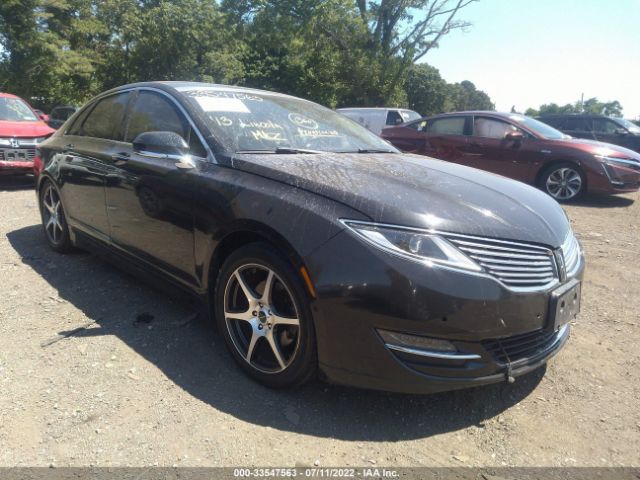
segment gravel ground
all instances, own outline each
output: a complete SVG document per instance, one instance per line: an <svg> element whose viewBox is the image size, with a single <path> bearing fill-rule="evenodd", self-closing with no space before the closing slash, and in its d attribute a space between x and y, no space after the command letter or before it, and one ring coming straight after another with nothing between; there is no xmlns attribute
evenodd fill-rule
<svg viewBox="0 0 640 480"><path fill-rule="evenodd" d="M428 396L407 396L336 387L317 382L292 391L270 391L250 381L236 368L214 329L198 316L196 307L183 299L173 299L84 252L62 256L48 250L41 232L35 196L28 181L0 179L0 466L310 466L640 466L640 266L640 202L637 194L615 197L590 197L566 209L586 250L588 264L583 291L583 307L567 346L546 368L506 385Z"/></svg>

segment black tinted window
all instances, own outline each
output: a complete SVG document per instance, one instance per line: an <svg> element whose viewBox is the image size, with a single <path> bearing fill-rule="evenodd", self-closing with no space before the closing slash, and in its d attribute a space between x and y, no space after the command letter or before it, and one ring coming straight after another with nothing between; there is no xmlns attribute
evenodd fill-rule
<svg viewBox="0 0 640 480"><path fill-rule="evenodd" d="M599 118L595 118L593 121L593 130L598 133L611 134L615 133L621 128L618 124L613 121L607 119Z"/></svg>
<svg viewBox="0 0 640 480"><path fill-rule="evenodd" d="M192 130L187 120L173 103L162 95L153 92L141 91L136 101L131 113L127 133L127 142L132 142L139 134L152 131L170 131L179 134L189 143L191 154L205 158L206 152L196 135Z"/></svg>
<svg viewBox="0 0 640 480"><path fill-rule="evenodd" d="M118 140L122 140L123 132L122 124L129 96L129 92L113 95L99 101L95 107L89 114L83 124L79 134L91 137Z"/></svg>
<svg viewBox="0 0 640 480"><path fill-rule="evenodd" d="M565 120L564 128L562 129L569 131L590 131L589 120L584 118L576 117L570 117Z"/></svg>
<svg viewBox="0 0 640 480"><path fill-rule="evenodd" d="M400 113L397 111L393 110L388 112L386 121L386 125L396 125L400 124L404 122L404 120Z"/></svg>
<svg viewBox="0 0 640 480"><path fill-rule="evenodd" d="M187 140L187 122L174 105L160 95L155 93L142 91L139 95L132 110L127 133L127 141L132 142L139 134L154 131L170 131L178 134Z"/></svg>

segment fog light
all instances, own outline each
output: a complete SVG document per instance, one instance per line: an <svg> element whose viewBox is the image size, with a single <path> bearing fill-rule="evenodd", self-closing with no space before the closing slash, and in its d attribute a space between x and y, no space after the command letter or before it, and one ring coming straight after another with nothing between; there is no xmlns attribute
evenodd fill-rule
<svg viewBox="0 0 640 480"><path fill-rule="evenodd" d="M463 360L476 360L482 358L477 354L460 353L455 346L449 341L420 336L382 330L377 330L384 342L386 347L392 350L408 354L447 360L454 360L458 361Z"/></svg>
<svg viewBox="0 0 640 480"><path fill-rule="evenodd" d="M445 352L456 352L457 350L455 346L449 341L420 336L382 330L377 331L388 346L392 345L411 348L425 349L425 350Z"/></svg>

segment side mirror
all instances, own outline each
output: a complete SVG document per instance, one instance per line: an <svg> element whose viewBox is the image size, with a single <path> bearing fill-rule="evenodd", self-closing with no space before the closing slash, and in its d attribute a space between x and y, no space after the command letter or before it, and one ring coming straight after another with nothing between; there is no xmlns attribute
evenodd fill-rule
<svg viewBox="0 0 640 480"><path fill-rule="evenodd" d="M508 132L505 136L506 141L511 141L515 143L521 143L524 139L525 138L523 133L519 131L511 131L513 132Z"/></svg>
<svg viewBox="0 0 640 480"><path fill-rule="evenodd" d="M40 113L38 116L40 120L44 121L45 123L48 122L49 118L49 116L43 113Z"/></svg>
<svg viewBox="0 0 640 480"><path fill-rule="evenodd" d="M163 131L153 131L139 134L133 141L133 147L135 152L141 155L156 158L162 158L182 161L189 153L189 147L184 138L175 132Z"/></svg>

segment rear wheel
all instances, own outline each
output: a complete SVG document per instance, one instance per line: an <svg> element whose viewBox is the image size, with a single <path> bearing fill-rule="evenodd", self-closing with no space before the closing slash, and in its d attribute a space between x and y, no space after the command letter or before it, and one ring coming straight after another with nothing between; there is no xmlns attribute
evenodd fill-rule
<svg viewBox="0 0 640 480"><path fill-rule="evenodd" d="M58 252L63 253L70 251L72 246L65 214L58 190L55 187L50 181L46 181L41 189L39 198L41 215L43 228L47 242L52 249Z"/></svg>
<svg viewBox="0 0 640 480"><path fill-rule="evenodd" d="M219 328L234 358L243 370L253 378L270 387L287 387L302 383L312 376L316 367L316 355L315 334L305 290L295 271L287 261L268 245L255 243L241 248L232 254L224 263L217 281L215 300L216 317Z"/></svg>
<svg viewBox="0 0 640 480"><path fill-rule="evenodd" d="M584 192L586 185L581 169L576 165L569 163L563 163L550 166L543 174L541 180L541 187L551 196L555 199L560 202L570 201L578 197Z"/></svg>

